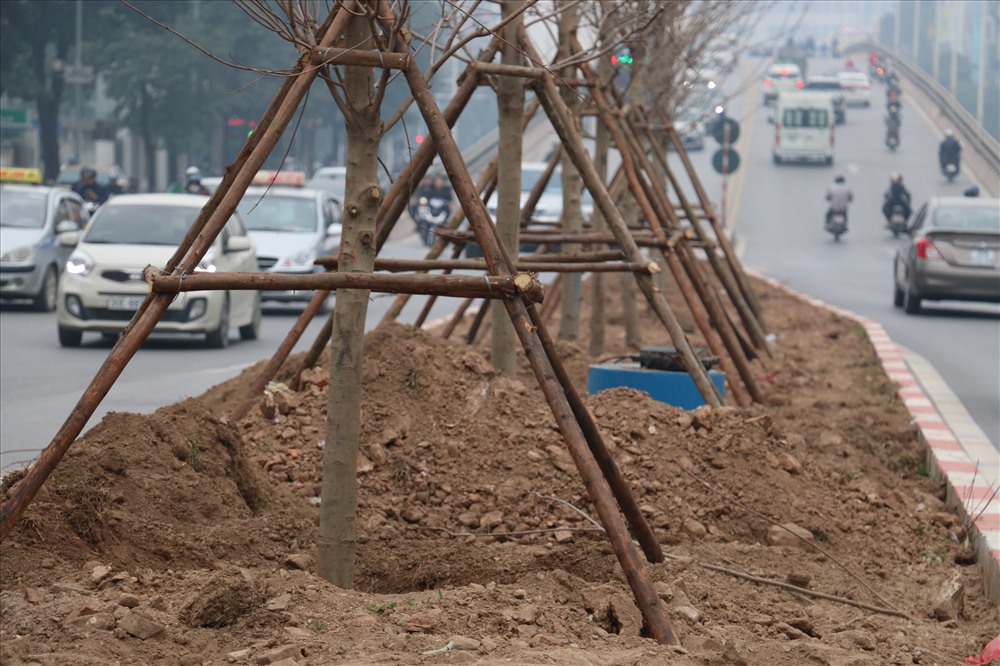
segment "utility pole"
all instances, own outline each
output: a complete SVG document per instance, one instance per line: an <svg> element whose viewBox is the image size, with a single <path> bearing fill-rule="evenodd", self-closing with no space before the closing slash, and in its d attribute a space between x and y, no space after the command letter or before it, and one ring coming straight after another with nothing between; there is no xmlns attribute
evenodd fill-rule
<svg viewBox="0 0 1000 666"><path fill-rule="evenodd" d="M913 6L914 13L913 34L913 43L912 52L913 63L919 67L920 28L921 18L921 0L917 0Z"/></svg>
<svg viewBox="0 0 1000 666"><path fill-rule="evenodd" d="M979 33L979 62L977 71L978 77L976 117L980 124L984 123L985 101L985 87L987 60L989 53L987 46L987 28L988 22L987 2L981 0L979 4L980 14L978 25Z"/></svg>
<svg viewBox="0 0 1000 666"><path fill-rule="evenodd" d="M901 23L902 3L897 1L897 6L894 15L893 47L897 52L900 48L901 34Z"/></svg>

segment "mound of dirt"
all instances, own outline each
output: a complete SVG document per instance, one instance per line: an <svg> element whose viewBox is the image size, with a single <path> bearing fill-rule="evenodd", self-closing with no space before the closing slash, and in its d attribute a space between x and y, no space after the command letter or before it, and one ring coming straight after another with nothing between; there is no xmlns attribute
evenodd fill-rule
<svg viewBox="0 0 1000 666"><path fill-rule="evenodd" d="M0 649L3 663L80 664L457 663L862 665L956 663L992 638L1000 616L983 598L982 577L962 545L964 526L944 508L940 487L924 475L916 432L859 326L757 282L769 329L778 335L773 358L755 361L766 405L683 411L622 387L586 398L608 447L669 559L648 566L683 648L658 645L648 637L633 597L546 403L523 359L516 379L495 372L486 350L393 323L366 336L358 485L356 590L340 590L314 575L327 405L324 359L293 392L288 387L302 357L292 357L244 420L226 420L258 366L203 395L145 415L113 414L75 444L4 545L0 573ZM560 352L577 386L583 388L591 358L576 344L560 343ZM644 343L670 343L649 313L643 313ZM629 351L619 328L608 329L607 355Z"/></svg>

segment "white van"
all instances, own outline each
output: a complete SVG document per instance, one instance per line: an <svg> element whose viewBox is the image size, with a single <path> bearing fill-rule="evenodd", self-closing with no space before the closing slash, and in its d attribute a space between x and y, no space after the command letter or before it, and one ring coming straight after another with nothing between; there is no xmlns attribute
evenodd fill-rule
<svg viewBox="0 0 1000 666"><path fill-rule="evenodd" d="M835 119L832 99L830 95L823 93L793 92L779 94L773 119L775 127L773 158L776 165L786 161L820 161L828 165L833 165Z"/></svg>

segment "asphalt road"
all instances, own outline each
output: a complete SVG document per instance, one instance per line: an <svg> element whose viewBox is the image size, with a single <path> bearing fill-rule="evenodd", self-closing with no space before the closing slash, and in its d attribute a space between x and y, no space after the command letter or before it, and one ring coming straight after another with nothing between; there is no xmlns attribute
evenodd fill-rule
<svg viewBox="0 0 1000 666"><path fill-rule="evenodd" d="M895 342L925 357L939 372L995 446L1000 449L1000 307L988 304L925 301L922 315L910 316L892 305L892 260L898 243L885 228L880 209L891 171L901 172L917 207L930 196L959 195L971 182L964 173L951 184L940 174L936 155L943 128L931 124L932 113L918 109L904 97L901 147L894 153L884 146L884 88L877 83L872 90L872 108L849 107L846 124L837 127L834 167L773 165L770 152L773 131L755 89L742 100L743 127L752 137L742 165L744 182L734 188L742 191L735 217L731 216L744 264L811 296L878 321ZM823 230L824 192L836 173L844 175L854 194L848 234L838 244ZM810 72L836 71L840 63L831 59L810 61Z"/></svg>

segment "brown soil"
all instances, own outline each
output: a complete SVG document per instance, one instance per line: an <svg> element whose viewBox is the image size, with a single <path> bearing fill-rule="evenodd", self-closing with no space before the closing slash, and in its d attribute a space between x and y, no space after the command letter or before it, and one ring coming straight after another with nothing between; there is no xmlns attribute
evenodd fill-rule
<svg viewBox="0 0 1000 666"><path fill-rule="evenodd" d="M767 403L750 409L678 410L633 390L615 389L586 398L609 447L669 559L648 567L684 648L664 647L647 637L627 583L524 358L517 380L493 372L484 345L472 347L399 325L384 326L366 337L355 591L338 589L314 575L327 394L319 381L296 393L278 387L237 424L225 419L258 366L204 394L146 415L113 413L73 446L2 548L0 571L0 661L5 664L187 664L478 663L879 666L889 664L955 664L980 650L1000 626L999 612L984 599L981 573L961 544L965 528L943 505L940 485L923 475L923 454L910 419L860 326L756 281L769 330L777 334L773 360L755 362ZM714 565L909 614L905 619L732 576L702 565ZM588 358L585 345L559 344L577 387L585 389ZM775 523L796 523L809 542L769 545ZM612 306L607 355L628 352ZM964 605L937 604L938 592L950 581L964 588ZM661 326L643 313L644 343L670 344ZM292 357L276 380L286 383L302 358Z"/></svg>

